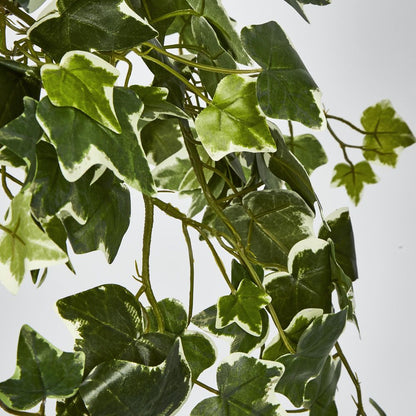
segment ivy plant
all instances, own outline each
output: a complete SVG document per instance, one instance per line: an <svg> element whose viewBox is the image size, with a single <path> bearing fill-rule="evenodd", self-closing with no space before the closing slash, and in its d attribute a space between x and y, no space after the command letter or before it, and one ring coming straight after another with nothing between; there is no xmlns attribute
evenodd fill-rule
<svg viewBox="0 0 416 416"><path fill-rule="evenodd" d="M387 99L362 110L361 125L325 111L318 85L280 25L275 21L244 27L240 34L219 0L57 0L0 0L0 156L2 192L11 200L5 218L0 221L0 281L14 294L27 277L39 285L47 276L48 268L63 262L73 272L68 246L78 255L101 249L110 264L116 257L131 218L130 191L140 191L144 205L142 259L136 267L137 292L133 293L115 282L90 289L56 301L60 317L77 330L73 352L61 352L28 325L22 327L18 344L16 371L12 377L0 383L0 408L14 415L44 415L47 398L57 399L57 416L158 416L178 413L195 385L205 388L211 395L196 405L190 416L285 415L304 411L312 416L337 416L336 389L342 368L353 380L357 416L366 414L359 381L337 341L348 323L359 324L354 308L353 284L358 277L352 223L347 209L339 209L326 218L308 175L329 160L315 131L327 131L341 148L345 161L335 166L331 183L344 187L354 203L358 205L365 185L377 183L373 163L396 166L399 151L415 143L415 137ZM189 254L189 302L186 306L174 298L156 299L152 286L149 261L155 208L180 223ZM195 276L191 228L208 247L228 288L211 307L198 311L193 299ZM151 84L131 82L139 58L154 76ZM362 136L361 143L346 142L336 134L335 123L344 124ZM216 362L215 337L224 337L230 341L230 354L221 364ZM166 191L188 198L190 209L184 213L165 199ZM285 0L307 21L304 4L328 5L326 0ZM200 374L214 365L217 372L217 387L200 382ZM314 131L295 135L295 121ZM362 161L353 162L350 152L361 151ZM381 416L385 413L374 400L369 401ZM319 232L314 231L313 222L322 223ZM279 402L283 394L292 406Z"/></svg>

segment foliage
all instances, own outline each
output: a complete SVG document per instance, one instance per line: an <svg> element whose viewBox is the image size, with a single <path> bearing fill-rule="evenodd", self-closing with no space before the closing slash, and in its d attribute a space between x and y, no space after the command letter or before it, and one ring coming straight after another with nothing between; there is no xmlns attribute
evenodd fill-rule
<svg viewBox="0 0 416 416"><path fill-rule="evenodd" d="M356 386L357 415L366 416L359 382L337 342L348 320L357 324L352 283L358 278L353 231L348 211L342 208L323 220L318 235L312 229L321 207L308 175L329 161L324 149L313 133L294 135L294 122L325 131L341 146L345 162L335 165L332 183L344 187L354 203L358 205L365 185L378 182L371 165L376 161L395 167L399 151L416 142L412 133L387 99L364 110L360 127L323 109L320 90L282 28L275 21L243 28L240 35L219 0L129 0L57 0L56 9L35 20L36 11L46 0L0 0L0 156L2 189L11 202L6 218L0 225L0 282L15 293L29 271L35 284L42 282L52 264L65 263L72 270L67 248L68 241L75 253L103 250L109 263L114 260L130 221L130 190L142 193L145 210L141 268L135 263L140 287L135 294L116 284L101 285L57 301L58 314L76 329L75 352L62 353L27 325L22 328L18 347L16 373L0 385L0 407L14 415L43 415L47 397L56 398L58 416L171 415L180 409L195 384L214 394L196 405L190 415L287 415L277 393L285 395L297 410L315 416L338 415L335 396L342 365ZM155 207L181 223L190 261L190 289L188 310L176 299L156 300L151 286L149 260ZM211 251L230 292L218 295L218 303L194 315L193 294L194 277L192 241L188 229L195 229ZM217 389L200 382L199 375L217 362L212 336L230 339L230 356L217 367ZM154 76L151 85L131 85L132 57L142 59ZM340 139L330 124L335 120L362 134L362 145L350 144ZM190 210L185 214L162 198L166 190L189 198ZM285 0L306 20L304 4L327 5L326 0ZM231 259L231 277L217 249L220 245ZM361 150L364 160L354 163L348 154L353 149ZM14 196L9 187L10 181L21 189ZM379 413L384 414L377 402L370 400ZM26 412L40 403L38 413ZM120 63L129 68L120 76ZM16 38L13 46L8 41L11 34ZM19 170L22 181L13 176ZM276 336L267 338L270 329Z"/></svg>

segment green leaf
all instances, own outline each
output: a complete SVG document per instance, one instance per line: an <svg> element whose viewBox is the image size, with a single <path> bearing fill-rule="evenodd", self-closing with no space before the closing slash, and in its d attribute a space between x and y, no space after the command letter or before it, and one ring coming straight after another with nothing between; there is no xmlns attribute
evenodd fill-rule
<svg viewBox="0 0 416 416"><path fill-rule="evenodd" d="M318 376L307 383L305 391L305 407L310 408L310 416L337 416L338 413L334 398L336 393L338 380L339 380L342 366L339 358L335 359L328 357L323 368Z"/></svg>
<svg viewBox="0 0 416 416"><path fill-rule="evenodd" d="M226 208L224 213L239 234L246 251L249 255L249 259L253 262L268 267L287 268L287 258L291 248L299 241L312 235L312 229L313 213L298 194L292 191L284 190L264 190L251 192L242 198L242 204L236 204ZM217 226L220 232L230 233L228 228L218 219Z"/></svg>
<svg viewBox="0 0 416 416"><path fill-rule="evenodd" d="M223 68L236 69L237 67L236 63L230 54L222 47L215 31L206 19L202 17L197 17L193 16L191 20L191 25L193 36L198 46L197 62L203 64ZM204 86L210 95L214 96L218 83L224 78L224 74L201 70L200 69L199 75Z"/></svg>
<svg viewBox="0 0 416 416"><path fill-rule="evenodd" d="M157 33L147 22L134 12L124 0L58 0L57 5L58 10L45 16L33 25L28 32L30 40L42 48L56 60L60 59L66 52L74 50L85 50L111 51L132 48L139 45L143 42L155 37Z"/></svg>
<svg viewBox="0 0 416 416"><path fill-rule="evenodd" d="M217 316L216 327L220 329L225 327L234 322L249 334L256 336L260 336L262 331L262 318L259 311L270 303L271 297L263 290L258 287L248 279L243 279L239 285L237 291L227 296L223 296L219 298L217 306L218 307Z"/></svg>
<svg viewBox="0 0 416 416"><path fill-rule="evenodd" d="M379 415L380 416L387 416L387 415L384 411L378 404L376 401L371 398L370 397L369 401L372 406L376 409Z"/></svg>
<svg viewBox="0 0 416 416"><path fill-rule="evenodd" d="M262 319L261 327L263 328L260 336L253 336L242 329L237 324L233 323L221 329L216 328L217 304L210 307L199 313L192 318L192 323L202 329L207 331L212 334L221 338L232 339L232 342L230 348L230 353L237 352L241 352L248 353L264 344L268 335L269 326L268 313L263 309L259 311Z"/></svg>
<svg viewBox="0 0 416 416"><path fill-rule="evenodd" d="M191 416L207 416L211 415L232 416L244 416L248 415L265 416L282 416L287 413L278 405L272 392L275 385L282 375L284 368L278 363L258 359L239 353L234 353L229 356L227 360L220 365L217 372L217 381L219 393L217 397L208 398L199 403L191 412Z"/></svg>
<svg viewBox="0 0 416 416"><path fill-rule="evenodd" d="M309 175L317 168L327 163L327 156L322 146L315 136L308 134L301 135L292 137L288 136L284 136L288 148L302 164Z"/></svg>
<svg viewBox="0 0 416 416"><path fill-rule="evenodd" d="M133 91L123 88L115 88L114 93L114 101L122 130L122 134L117 134L95 122L83 113L73 108L67 107L55 107L46 97L39 102L37 117L52 143L56 149L62 173L67 180L71 182L78 180L90 167L99 164L103 165L112 170L116 176L134 188L147 194L152 194L154 190L154 184L144 152L138 139L140 134L136 127L144 106Z"/></svg>
<svg viewBox="0 0 416 416"><path fill-rule="evenodd" d="M13 376L9 379L0 383L0 400L12 409L21 410L30 409L48 397L61 398L73 396L77 391L82 379L84 367L84 355L79 352L72 353L60 351L39 334L28 326L24 325L21 330L18 343L16 371Z"/></svg>
<svg viewBox="0 0 416 416"><path fill-rule="evenodd" d="M222 5L220 0L211 0L207 2L204 0L186 0L193 9L199 13L213 26L217 33L220 33L223 41L224 42L223 47L231 52L236 60L240 63L246 65L250 63L250 59L245 50L231 20L228 16L228 14Z"/></svg>
<svg viewBox="0 0 416 416"><path fill-rule="evenodd" d="M258 106L255 90L255 80L237 75L229 75L219 83L211 104L200 113L195 122L195 126L200 139L205 149L213 160L218 160L228 154L236 151L259 152L272 152L276 150L276 146L267 126L266 120Z"/></svg>
<svg viewBox="0 0 416 416"><path fill-rule="evenodd" d="M307 4L320 5L320 6L327 5L331 3L331 0L284 0L290 5L303 17L305 21L309 22L309 21L305 14L303 10L303 5Z"/></svg>
<svg viewBox="0 0 416 416"><path fill-rule="evenodd" d="M375 105L366 109L363 113L361 120L364 130L368 132L365 136L363 142L363 154L366 159L370 161L376 160L384 164L392 166L396 166L399 151L415 143L415 138L408 126L396 113L390 101L384 100Z"/></svg>
<svg viewBox="0 0 416 416"><path fill-rule="evenodd" d="M30 13L34 12L36 10L44 4L46 0L17 0L17 1L24 9Z"/></svg>
<svg viewBox="0 0 416 416"><path fill-rule="evenodd" d="M91 53L79 51L70 51L63 56L59 65L53 64L46 64L42 66L41 73L43 85L51 101L55 106L64 107L73 107L78 109L94 120L116 133L121 133L121 128L114 109L113 96L113 88L119 74L118 70L104 60Z"/></svg>
<svg viewBox="0 0 416 416"><path fill-rule="evenodd" d="M239 286L242 280L246 279L253 280L247 267L244 266L234 259L232 259L231 275L231 279L232 283L235 287ZM263 268L257 265L252 265L253 268L260 280L263 281L264 276L264 272Z"/></svg>
<svg viewBox="0 0 416 416"><path fill-rule="evenodd" d="M276 272L272 273L266 277L264 283L266 291L272 296L272 304L275 309L281 323L283 327L286 327L297 313L304 309L311 308L319 308L327 312L331 312L331 294L333 287L331 278L332 274L330 258L331 249L329 244L325 241L314 237L310 237L295 244L290 251L287 264L288 272Z"/></svg>
<svg viewBox="0 0 416 416"><path fill-rule="evenodd" d="M316 318L323 315L323 310L319 309L309 308L310 309L305 309L297 313L292 319L290 323L284 331L287 338L293 346L297 346L300 338L303 333ZM283 355L290 353L279 334L271 340L264 352L262 358L266 360L270 360L275 361Z"/></svg>
<svg viewBox="0 0 416 416"><path fill-rule="evenodd" d="M41 84L38 76L35 72L34 68L0 57L0 95L1 99L0 104L0 127L4 126L23 112L24 108L24 97L26 96L38 99L40 94Z"/></svg>
<svg viewBox="0 0 416 416"><path fill-rule="evenodd" d="M287 354L279 358L278 362L284 365L285 371L277 386L276 391L287 396L296 407L301 407L305 400L304 396L306 386L309 380L318 376L321 372L324 366L328 356L343 330L345 326L348 311L344 310L334 314L327 314L317 318L313 322L302 335L299 341L295 354Z"/></svg>
<svg viewBox="0 0 416 416"><path fill-rule="evenodd" d="M79 392L76 395L70 398L63 401L57 401L56 406L56 416L90 416L80 395Z"/></svg>
<svg viewBox="0 0 416 416"><path fill-rule="evenodd" d="M255 25L243 28L242 33L243 44L250 55L263 69L257 80L257 95L260 106L267 116L274 118L297 121L308 127L317 128L325 128L326 122L320 96L320 91L284 32L277 23L272 21L261 25Z"/></svg>
<svg viewBox="0 0 416 416"><path fill-rule="evenodd" d="M175 299L167 298L157 302L159 310L162 316L164 323L165 331L173 335L177 336L183 333L187 326L187 314L181 302ZM149 322L149 331L157 331L157 322L156 317L152 308L147 308L147 314Z"/></svg>
<svg viewBox="0 0 416 416"><path fill-rule="evenodd" d="M271 172L277 177L283 180L304 199L312 210L314 210L314 203L318 200L314 191L308 175L305 169L289 150L278 127L271 123L269 123L270 130L277 146L277 151L269 156L266 156L266 162L268 158L268 166Z"/></svg>
<svg viewBox="0 0 416 416"><path fill-rule="evenodd" d="M377 183L377 178L370 165L367 161L362 161L353 166L343 163L337 164L334 169L334 174L331 183L335 186L344 186L348 194L356 206L361 199L361 195L365 183L370 184Z"/></svg>
<svg viewBox="0 0 416 416"><path fill-rule="evenodd" d="M322 226L319 231L319 238L326 240L330 238L333 242L335 247L335 256L337 261L346 274L347 274L353 282L358 278L358 273L356 259L354 236L353 230L348 208L342 208L335 211L325 219L331 231L328 231L327 227Z"/></svg>
<svg viewBox="0 0 416 416"><path fill-rule="evenodd" d="M87 221L81 225L77 220L69 217L64 220L64 225L66 230L74 252L80 254L89 252L100 249L105 253L108 262L111 263L115 258L121 243L123 237L128 228L130 220L130 193L126 186L122 184L108 169L104 174L95 182L90 186L88 193L88 205L85 206Z"/></svg>
<svg viewBox="0 0 416 416"><path fill-rule="evenodd" d="M32 270L48 267L54 264L66 262L68 260L67 256L37 225L32 218L30 208L30 203L31 195L27 192L21 192L12 200L10 209L4 225L5 229L0 229L0 282L4 284L12 293L16 293L23 279L25 273Z"/></svg>
<svg viewBox="0 0 416 416"><path fill-rule="evenodd" d="M81 395L91 416L117 416L134 415L141 416L172 415L180 408L186 399L191 389L191 373L185 358L179 339L172 348L165 362L156 367L152 367L121 360L111 360L98 365L88 376L80 388Z"/></svg>

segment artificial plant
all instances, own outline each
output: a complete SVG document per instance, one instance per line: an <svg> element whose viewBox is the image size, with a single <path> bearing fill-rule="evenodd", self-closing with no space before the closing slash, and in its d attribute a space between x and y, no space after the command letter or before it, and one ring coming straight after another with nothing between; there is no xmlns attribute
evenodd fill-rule
<svg viewBox="0 0 416 416"><path fill-rule="evenodd" d="M334 393L343 366L355 385L357 415L366 415L358 378L337 342L347 322L359 326L354 307L353 282L358 278L352 226L348 210L342 208L325 218L308 175L327 161L326 153L314 134L294 134L294 121L312 129L326 130L340 146L346 161L335 166L332 183L345 187L355 205L359 202L364 185L376 182L372 162L395 166L399 150L415 143L413 134L388 101L382 101L364 110L360 126L324 110L319 88L279 24L273 21L245 28L239 33L219 0L58 0L55 6L43 0L0 0L0 157L2 189L11 201L6 217L0 224L0 281L14 293L28 273L37 285L47 277L47 268L63 262L73 271L66 244L79 254L101 249L110 263L114 260L130 220L130 189L141 192L145 208L141 265L136 264L137 293L132 293L115 282L60 299L56 304L61 317L78 330L73 352L61 352L28 325L22 328L19 340L15 375L0 384L0 407L10 414L43 416L47 397L57 398L56 414L62 416L170 415L178 412L196 383L213 394L195 406L190 416L284 415L306 411L312 416L338 415ZM180 222L190 258L189 303L185 306L175 299L157 299L152 289L149 260L155 208ZM194 311L193 296L195 280L193 245L189 230L194 229L209 248L230 291L219 294L217 303L202 311ZM133 59L142 59L154 76L151 85L133 85L131 78L136 69ZM348 144L336 134L333 123L341 123L362 134L362 144ZM216 364L215 336L230 339L230 355L223 363ZM190 199L189 212L182 212L164 198L166 190ZM217 366L217 386L207 386L198 379L201 373L213 365ZM306 19L303 4L327 5L329 1L285 0ZM362 161L356 163L349 157L352 150L362 151ZM289 398L291 409L280 404L276 392ZM315 219L323 224L317 234L311 227ZM47 8L38 16L35 11L42 6ZM383 416L381 408L373 401L374 408ZM120 63L129 69L120 74ZM20 189L12 193L11 182ZM40 404L37 413L29 410Z"/></svg>

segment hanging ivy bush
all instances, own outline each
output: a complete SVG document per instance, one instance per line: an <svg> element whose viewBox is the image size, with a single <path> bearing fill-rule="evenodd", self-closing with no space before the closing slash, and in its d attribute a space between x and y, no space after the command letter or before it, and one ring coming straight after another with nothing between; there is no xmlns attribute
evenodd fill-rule
<svg viewBox="0 0 416 416"><path fill-rule="evenodd" d="M352 283L358 278L352 226L348 210L340 209L323 219L321 205L308 176L328 158L315 133L295 135L293 121L313 129L327 130L342 149L345 161L335 166L331 183L344 187L354 203L358 204L364 187L377 181L372 165L376 162L395 167L399 150L414 144L415 138L389 101L381 101L363 110L360 126L324 110L319 88L281 27L275 21L246 27L239 33L219 0L60 0L41 17L33 17L46 0L0 0L0 156L2 189L11 202L5 219L0 224L0 281L13 293L30 273L33 283L42 283L48 268L63 262L73 271L67 247L80 254L102 249L109 264L115 259L130 220L130 189L142 193L145 210L141 266L136 264L138 286L136 294L117 284L107 284L60 299L57 303L58 314L77 329L73 353L60 351L28 325L22 327L18 344L16 371L11 378L0 383L0 405L7 413L18 415L44 415L46 399L57 398L57 416L155 416L176 414L196 383L212 394L193 408L191 416L283 415L306 411L312 416L337 416L335 394L342 366L355 383L357 415L366 415L358 379L337 342L348 320L357 326ZM180 222L189 254L190 279L189 304L185 305L174 299L156 299L152 289L149 260L155 208ZM210 249L229 290L218 294L218 302L205 310L194 311L193 294L195 277L190 229L195 230ZM131 57L139 57L154 75L151 85L132 85L131 76L136 70ZM354 145L343 141L335 131L334 123L342 123L362 135L362 142ZM190 198L190 212L182 212L163 198L165 190ZM221 364L216 363L215 336L230 340L230 355ZM216 364L218 386L207 386L198 379L201 373ZM303 4L327 5L329 1L285 0L306 20ZM289 410L279 403L277 392L287 397L293 406ZM355 164L349 152L359 149L363 159ZM278 127L276 120L287 120L286 133ZM323 224L317 234L312 227L314 220ZM376 402L370 400L378 414L385 415ZM232 257L231 274L223 263ZM120 74L119 63L127 64L127 70ZM277 334L270 340L269 329ZM11 191L12 181L19 191ZM29 410L40 405L36 414Z"/></svg>

